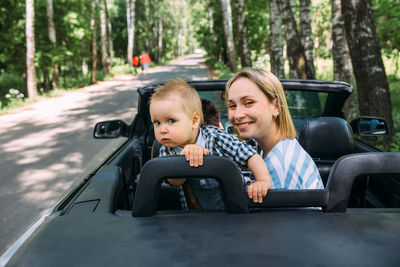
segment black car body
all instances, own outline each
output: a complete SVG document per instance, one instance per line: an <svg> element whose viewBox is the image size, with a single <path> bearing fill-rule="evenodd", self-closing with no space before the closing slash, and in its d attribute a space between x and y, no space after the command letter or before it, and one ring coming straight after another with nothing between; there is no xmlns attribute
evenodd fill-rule
<svg viewBox="0 0 400 267"><path fill-rule="evenodd" d="M398 247L400 243L400 221L398 177L400 173L400 153L390 153L382 152L353 138L353 131L363 134L376 135L383 134L387 131L383 120L376 118L361 118L353 122L352 128L343 118L342 109L345 101L352 92L352 87L347 83L297 80L282 80L287 95L288 103L299 137L299 141L314 158L322 175L326 188L322 190L271 190L262 204L255 204L246 197L238 168L229 160L213 156L206 156L202 167L191 169L183 157L153 158L154 135L149 113L148 101L156 85L147 86L138 89L139 98L138 111L132 123L128 125L121 121L107 121L96 124L94 138L115 138L121 136L127 137L127 141L88 176L10 249L0 260L8 266L233 266L258 265L283 266L398 266L400 262ZM181 211L175 188L167 185L162 181L172 178L183 177L193 179L201 177L214 177L222 184L227 212ZM200 96L212 100L220 112L223 126L229 128L224 100L221 98L226 80L189 82L198 90ZM374 119L380 126L367 131L360 128L370 125Z"/></svg>

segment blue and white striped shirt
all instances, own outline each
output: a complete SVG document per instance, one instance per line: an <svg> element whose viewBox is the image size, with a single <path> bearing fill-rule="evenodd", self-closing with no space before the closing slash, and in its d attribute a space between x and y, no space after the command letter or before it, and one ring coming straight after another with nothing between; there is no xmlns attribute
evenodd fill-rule
<svg viewBox="0 0 400 267"><path fill-rule="evenodd" d="M267 165L272 181L272 189L323 189L324 187L316 165L312 158L301 146L296 139L283 139L276 144L264 159Z"/></svg>

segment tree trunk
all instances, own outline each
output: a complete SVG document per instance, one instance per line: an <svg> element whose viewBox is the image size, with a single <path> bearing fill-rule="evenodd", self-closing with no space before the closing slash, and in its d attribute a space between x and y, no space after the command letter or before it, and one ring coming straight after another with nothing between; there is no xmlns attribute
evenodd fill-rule
<svg viewBox="0 0 400 267"><path fill-rule="evenodd" d="M154 40L156 35L155 26L155 20L154 16L155 14L154 10L158 3L154 3L158 0L151 0L147 2L149 3L148 14L147 19L149 27L148 30L150 34L148 36L147 41L147 46L146 50L150 57L154 59L154 53L153 53L155 45L154 44ZM178 40L179 51L183 51L182 39L180 41ZM184 27L180 26L179 27L179 34L182 34L180 37L178 35L178 39L183 37L182 29ZM179 56L181 53L184 54L182 53L184 52L179 52Z"/></svg>
<svg viewBox="0 0 400 267"><path fill-rule="evenodd" d="M282 28L282 21L279 15L279 10L277 5L276 0L270 0L269 3L270 27L269 50L270 56L271 72L275 74L278 78L285 78L284 67L283 47Z"/></svg>
<svg viewBox="0 0 400 267"><path fill-rule="evenodd" d="M315 76L314 59L314 52L313 54L314 46L314 42L312 30L311 26L312 22L311 7L311 0L300 0L300 24L301 42L304 48L308 68L310 68L314 74Z"/></svg>
<svg viewBox="0 0 400 267"><path fill-rule="evenodd" d="M161 59L163 50L163 23L161 18L159 18L158 33L158 60L156 61L159 61Z"/></svg>
<svg viewBox="0 0 400 267"><path fill-rule="evenodd" d="M176 56L182 56L183 54L183 32L182 27L179 27L178 31L177 42L177 49Z"/></svg>
<svg viewBox="0 0 400 267"><path fill-rule="evenodd" d="M91 79L91 83L96 83L97 81L97 63L98 59L97 54L97 24L96 20L97 14L97 6L96 1L98 0L92 0L92 13L91 20L92 40L92 62Z"/></svg>
<svg viewBox="0 0 400 267"><path fill-rule="evenodd" d="M367 115L383 117L388 124L389 132L389 137L384 141L387 146L393 134L393 127L392 108L389 88L387 78L382 60L373 15L371 0L341 0L342 10L345 22L346 36L349 48L353 69L357 84L360 115Z"/></svg>
<svg viewBox="0 0 400 267"><path fill-rule="evenodd" d="M334 80L343 81L353 85L353 76L350 57L345 33L344 22L342 15L341 8L341 0L332 0L332 39L333 43L332 50L333 57L334 75ZM347 100L343 109L347 119L356 118L357 108L358 104L354 92Z"/></svg>
<svg viewBox="0 0 400 267"><path fill-rule="evenodd" d="M85 77L85 79L88 74L88 66L85 58L84 60L83 58L82 63L82 67L81 65L82 71L82 73L83 77Z"/></svg>
<svg viewBox="0 0 400 267"><path fill-rule="evenodd" d="M48 25L48 31L49 39L52 44L53 48L56 47L56 36L54 20L53 0L47 0L46 11L47 11ZM59 69L58 64L54 63L53 74L53 79L56 85L56 87L60 87L59 76Z"/></svg>
<svg viewBox="0 0 400 267"><path fill-rule="evenodd" d="M219 0L221 10L223 19L223 24L225 39L226 49L228 64L229 69L233 72L237 72L237 65L235 51L235 45L233 36L232 23L232 15L230 1L228 0Z"/></svg>
<svg viewBox="0 0 400 267"><path fill-rule="evenodd" d="M293 58L288 56L290 54L288 51L288 45L287 47L288 40L284 40L286 41L285 52L286 50L286 56L289 63L289 77L293 79L298 79L298 76L295 63ZM290 2L290 8L292 12L294 19L296 19L296 15L295 0L289 0ZM287 38L288 34L284 37Z"/></svg>
<svg viewBox="0 0 400 267"><path fill-rule="evenodd" d="M109 67L112 67L114 54L113 47L112 32L112 28L111 19L108 10L107 6L107 2L108 1L104 0L104 4L105 8L107 25L107 38L108 42L109 60Z"/></svg>
<svg viewBox="0 0 400 267"><path fill-rule="evenodd" d="M28 98L32 99L36 98L38 93L37 90L36 78L35 63L35 45L34 22L34 0L26 0L26 45L27 49L26 56L27 78L27 88Z"/></svg>
<svg viewBox="0 0 400 267"><path fill-rule="evenodd" d="M100 22L101 42L101 53L102 65L104 72L106 76L109 72L108 62L107 43L107 28L106 15L104 1L100 1L99 6L100 4Z"/></svg>
<svg viewBox="0 0 400 267"><path fill-rule="evenodd" d="M128 39L127 54L129 65L132 66L132 61L134 44L134 40L135 20L135 1L137 0L126 0L127 10L127 21L128 35Z"/></svg>
<svg viewBox="0 0 400 267"><path fill-rule="evenodd" d="M52 86L49 76L48 70L45 67L43 70L43 92L48 92L51 88L52 90L51 86Z"/></svg>
<svg viewBox="0 0 400 267"><path fill-rule="evenodd" d="M237 27L237 37L238 41L239 55L241 59L241 66L244 67L251 67L252 65L251 58L251 54L249 44L249 42L247 24L245 13L245 1L243 0L234 0L235 19Z"/></svg>
<svg viewBox="0 0 400 267"><path fill-rule="evenodd" d="M301 43L300 36L298 32L295 18L291 8L290 0L277 0L278 5L284 26L285 24L286 31L286 37L287 55L289 59L290 68L295 69L297 74L298 78L303 79L315 79L315 72L306 64L307 62L304 50L304 48Z"/></svg>

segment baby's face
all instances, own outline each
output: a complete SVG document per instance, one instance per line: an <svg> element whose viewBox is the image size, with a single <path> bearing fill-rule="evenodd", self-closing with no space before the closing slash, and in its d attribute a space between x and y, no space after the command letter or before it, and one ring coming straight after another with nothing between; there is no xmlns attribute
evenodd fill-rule
<svg viewBox="0 0 400 267"><path fill-rule="evenodd" d="M151 120L154 126L154 134L158 142L168 147L174 147L179 146L183 147L188 144L192 144L196 142L198 128L192 117L185 112L180 101L176 101L176 99L169 98L165 100L156 100L151 102L150 109Z"/></svg>

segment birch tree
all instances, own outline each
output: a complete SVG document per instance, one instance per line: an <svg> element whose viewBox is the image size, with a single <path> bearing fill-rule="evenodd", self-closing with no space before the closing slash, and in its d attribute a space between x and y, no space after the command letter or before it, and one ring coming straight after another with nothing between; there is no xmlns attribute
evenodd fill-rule
<svg viewBox="0 0 400 267"><path fill-rule="evenodd" d="M234 5L234 10L235 18L237 29L237 33L238 47L239 51L238 52L241 59L241 66L244 67L250 67L252 66L250 49L249 45L249 41L247 25L246 17L245 12L245 1L243 0L235 0L233 1Z"/></svg>
<svg viewBox="0 0 400 267"><path fill-rule="evenodd" d="M275 74L278 78L285 78L284 67L283 45L282 28L282 21L279 15L279 9L277 5L276 0L269 0L269 12L270 18L269 23L270 27L269 48L270 56L271 72Z"/></svg>
<svg viewBox="0 0 400 267"><path fill-rule="evenodd" d="M100 4L100 25L101 45L101 52L102 66L105 74L107 75L109 72L108 60L107 43L107 26L106 17L105 6L104 1L100 1L99 6Z"/></svg>
<svg viewBox="0 0 400 267"><path fill-rule="evenodd" d="M112 34L112 28L111 19L108 10L107 6L107 2L108 1L104 0L104 5L106 13L107 29L108 50L109 52L109 67L112 67L114 55L113 45Z"/></svg>
<svg viewBox="0 0 400 267"><path fill-rule="evenodd" d="M92 41L92 62L91 79L91 83L96 83L97 81L97 64L98 60L97 51L97 24L96 20L97 16L97 0L92 0L92 8L91 21Z"/></svg>
<svg viewBox="0 0 400 267"><path fill-rule="evenodd" d="M225 40L226 47L226 51L229 69L233 72L237 72L237 65L235 51L235 47L232 26L232 14L230 2L229 0L219 0L222 15L223 19L223 24Z"/></svg>
<svg viewBox="0 0 400 267"><path fill-rule="evenodd" d="M159 18L158 27L158 47L157 60L158 62L161 58L163 53L163 22L161 18Z"/></svg>
<svg viewBox="0 0 400 267"><path fill-rule="evenodd" d="M293 57L289 56L290 54L288 50L289 49L287 44L291 42L286 38L291 38L290 35L285 34L285 46L286 56L289 63L289 77L293 79L295 79L299 78L299 76L297 72L296 65ZM290 8L292 12L294 20L295 19L296 19L295 13L296 14L295 4L295 0L289 0ZM295 25L295 26L297 30L297 25Z"/></svg>
<svg viewBox="0 0 400 267"><path fill-rule="evenodd" d="M332 37L333 43L332 48L333 62L334 72L333 74L334 80L343 81L352 84L353 82L353 76L350 57L345 33L344 22L342 15L341 6L341 0L331 0L332 14ZM343 109L347 117L355 117L357 106L355 95L356 94L352 94L347 100L345 105Z"/></svg>
<svg viewBox="0 0 400 267"><path fill-rule="evenodd" d="M314 74L315 73L314 64L314 42L312 29L311 25L312 21L311 6L311 0L300 0L300 30L301 42L304 48L304 52L306 57L307 63L310 69L313 69Z"/></svg>
<svg viewBox="0 0 400 267"><path fill-rule="evenodd" d="M293 12L292 12L290 0L277 0L278 5L282 19L282 21L285 26L286 41L287 51L287 55L289 59L290 68L296 70L298 78L303 79L315 79L315 73L314 69L308 66L303 46L301 42L299 33L297 29L297 24Z"/></svg>
<svg viewBox="0 0 400 267"><path fill-rule="evenodd" d="M392 108L388 83L386 74L382 59L375 26L372 8L372 4L370 0L341 0L342 10L345 22L346 36L348 44L354 73L357 85L360 115L367 115L383 117L387 121L389 130L389 140L392 137L394 128L393 127Z"/></svg>
<svg viewBox="0 0 400 267"><path fill-rule="evenodd" d="M135 21L135 1L137 0L126 0L127 12L127 25L128 37L127 54L127 58L130 66L132 66L132 62L134 43Z"/></svg>
<svg viewBox="0 0 400 267"><path fill-rule="evenodd" d="M54 20L53 0L46 0L47 2L46 9L48 21L48 31L49 39L54 49L56 46L56 34ZM59 76L59 68L57 63L54 64L53 73L53 79L56 85L56 87L60 87Z"/></svg>
<svg viewBox="0 0 400 267"><path fill-rule="evenodd" d="M26 48L27 46L26 55L27 81L27 91L29 99L34 99L38 95L36 82L35 59L35 44L34 21L34 0L26 0Z"/></svg>

